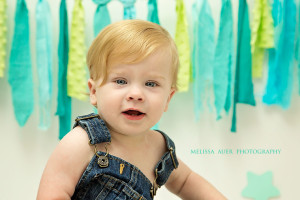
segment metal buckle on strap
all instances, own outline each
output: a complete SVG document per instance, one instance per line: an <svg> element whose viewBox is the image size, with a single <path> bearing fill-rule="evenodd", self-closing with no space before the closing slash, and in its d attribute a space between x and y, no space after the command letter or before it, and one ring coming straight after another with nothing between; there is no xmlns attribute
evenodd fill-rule
<svg viewBox="0 0 300 200"><path fill-rule="evenodd" d="M160 189L160 184L159 186L156 182L156 180L158 176L157 171L157 167L155 170L155 178L151 187L150 192L152 198L154 198L154 196L155 196L158 189L159 187Z"/></svg>
<svg viewBox="0 0 300 200"><path fill-rule="evenodd" d="M100 117L97 113L96 115L86 116L87 117L76 118L75 121L77 122L81 120L93 118L98 117L96 118L100 118Z"/></svg>
<svg viewBox="0 0 300 200"><path fill-rule="evenodd" d="M171 146L170 149L169 149L172 160L175 170L177 167L177 165L176 165L174 157L172 151L173 153L173 149Z"/></svg>

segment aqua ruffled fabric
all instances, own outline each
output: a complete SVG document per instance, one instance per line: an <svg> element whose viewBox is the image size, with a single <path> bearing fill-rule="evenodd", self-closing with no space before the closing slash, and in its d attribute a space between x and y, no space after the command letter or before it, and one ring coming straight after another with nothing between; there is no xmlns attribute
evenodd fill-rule
<svg viewBox="0 0 300 200"><path fill-rule="evenodd" d="M34 108L33 80L32 75L31 56L30 52L29 25L29 20L28 11L25 0L17 0L16 8L14 33L13 37L9 61L8 77L8 81L11 87L13 104L15 116L19 125L24 126L32 113Z"/></svg>
<svg viewBox="0 0 300 200"><path fill-rule="evenodd" d="M192 57L193 65L193 89L194 93L195 113L196 118L198 121L200 114L204 109L203 104L204 106L205 102L212 111L211 104L213 93L213 72L215 49L215 35L214 22L211 14L211 10L208 2L205 0L203 1L201 0L196 2L193 6L193 21L194 26L193 31L194 31L193 54L193 59Z"/></svg>
<svg viewBox="0 0 300 200"><path fill-rule="evenodd" d="M7 7L6 0L0 0L0 77L2 77L4 76L4 72L6 64L6 53L7 33L7 21L6 23L7 17L6 11Z"/></svg>
<svg viewBox="0 0 300 200"><path fill-rule="evenodd" d="M68 32L68 18L67 11L66 0L62 0L60 6L60 29L59 33L58 56L58 88L57 105L57 109L56 113L59 117L59 139L61 139L70 131L71 127L71 98L67 94L67 80L68 58L69 47Z"/></svg>
<svg viewBox="0 0 300 200"><path fill-rule="evenodd" d="M234 46L233 29L233 25L232 6L230 0L222 0L222 4L220 18L219 33L215 53L213 75L214 84L215 106L216 107L217 119L221 119L221 112L224 108L227 113L228 113L230 109L231 105L231 101L232 95L231 96L232 84L232 75L234 60Z"/></svg>
<svg viewBox="0 0 300 200"><path fill-rule="evenodd" d="M273 16L275 27L275 49L270 50L269 55L269 65L268 78L264 96L263 97L263 102L268 105L278 105L285 109L289 108L291 99L293 84L293 69L294 47L294 43L296 24L296 5L294 0L287 0L283 1L283 3L279 0L274 0L273 5Z"/></svg>
<svg viewBox="0 0 300 200"><path fill-rule="evenodd" d="M52 57L52 28L51 15L49 5L46 0L39 0L36 6L36 62L38 75L38 79L39 85L38 83L39 103L39 115L40 119L39 126L40 129L46 130L50 127L51 121L52 96L52 70L53 66Z"/></svg>
<svg viewBox="0 0 300 200"><path fill-rule="evenodd" d="M86 60L85 34L84 32L85 28L84 8L81 0L75 0L75 3L72 15L71 33L70 42L69 56L68 69L67 77L68 85L68 96L82 100L87 100L87 85Z"/></svg>
<svg viewBox="0 0 300 200"><path fill-rule="evenodd" d="M231 132L236 132L236 109L237 103L241 103L250 105L254 106L256 105L254 97L253 89L252 76L252 65L251 48L250 44L251 36L249 22L248 6L246 0L239 0L238 23L237 48L236 65L234 95L233 111Z"/></svg>
<svg viewBox="0 0 300 200"><path fill-rule="evenodd" d="M158 11L157 4L157 0L148 0L148 11L147 20L152 22L155 23L160 24L159 20Z"/></svg>
<svg viewBox="0 0 300 200"><path fill-rule="evenodd" d="M93 0L94 3L97 4L97 8L94 17L94 36L97 36L100 31L105 27L111 23L111 21L108 9L107 8L107 4L112 0Z"/></svg>
<svg viewBox="0 0 300 200"><path fill-rule="evenodd" d="M265 49L273 48L274 46L274 27L272 15L270 6L268 0L255 0L255 4L253 11L253 17L251 27L251 32L252 30L251 36L252 58L252 76L255 78L262 78L263 64Z"/></svg>
<svg viewBox="0 0 300 200"><path fill-rule="evenodd" d="M136 17L136 10L134 6L134 5L136 1L137 0L121 0L119 1L123 4L124 8L124 15L123 19L135 19Z"/></svg>
<svg viewBox="0 0 300 200"><path fill-rule="evenodd" d="M190 79L191 62L190 59L190 48L188 31L188 27L185 8L183 0L177 0L176 3L176 7L177 19L175 37L175 42L177 46L179 55L180 66L178 72L178 77L177 81L178 91L188 91Z"/></svg>

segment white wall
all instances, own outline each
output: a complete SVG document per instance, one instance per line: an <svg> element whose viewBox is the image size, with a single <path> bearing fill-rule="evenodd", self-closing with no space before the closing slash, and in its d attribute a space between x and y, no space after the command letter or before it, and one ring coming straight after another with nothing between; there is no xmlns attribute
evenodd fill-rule
<svg viewBox="0 0 300 200"><path fill-rule="evenodd" d="M247 185L246 173L250 171L260 174L270 170L274 174L273 183L281 191L281 196L273 199L300 199L299 189L300 171L299 151L300 137L300 125L299 121L300 111L300 99L298 95L294 94L290 108L285 111L275 106L269 107L261 104L261 98L257 95L257 106L253 107L242 105L238 105L237 133L230 133L231 119L231 114L219 121L215 121L215 115L208 112L202 115L200 121L196 122L194 118L192 91L176 94L171 103L168 111L164 116L160 124L160 128L167 133L176 142L177 155L193 169L207 179L230 199L237 200L242 200L241 192ZM38 130L38 112L37 107L25 126L21 129L14 118L10 88L5 77L0 80L0 108L1 112L0 119L1 130L0 137L0 157L1 161L0 168L0 200L35 199L41 174L48 158L58 142L58 117L53 117L51 128L47 131ZM238 148L272 148L281 149L281 155L200 155L191 154L191 149L211 149L215 150L228 148L234 151ZM158 0L161 24L174 35L176 19L175 6L175 0ZM54 63L58 62L56 52L58 40L58 18L59 0L49 0L53 17L54 51ZM87 45L91 42L93 36L92 25L93 14L96 8L91 0L83 0L86 13L87 29ZM34 47L35 29L34 11L37 0L27 0L30 16L33 70L36 75ZM10 0L8 4L8 31L9 35L8 50L10 49L14 23L15 0ZM73 119L78 115L88 113L92 111L91 107L88 102L81 102L73 100ZM122 20L122 6L117 0L113 0L109 5L112 15L112 21ZM137 0L136 6L138 18L146 19L147 13L147 0ZM218 21L221 0L210 0L213 10L213 15L218 26ZM157 199L179 199L163 188L158 191ZM255 81L256 94L262 93L263 81ZM56 94L57 67L55 63L54 70L54 94ZM236 20L238 4L238 0L233 0L234 15ZM187 10L191 10L192 0L185 0ZM71 15L73 1L68 0L68 10ZM53 95L53 115L56 108L56 95ZM35 96L37 93L37 85L35 85Z"/></svg>

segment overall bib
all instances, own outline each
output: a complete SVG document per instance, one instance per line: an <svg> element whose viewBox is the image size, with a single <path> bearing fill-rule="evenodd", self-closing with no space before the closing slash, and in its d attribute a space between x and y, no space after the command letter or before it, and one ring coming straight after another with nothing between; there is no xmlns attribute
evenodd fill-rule
<svg viewBox="0 0 300 200"><path fill-rule="evenodd" d="M107 152L96 151L96 145L95 148L95 154L81 177L75 189L74 195L72 197L73 200L139 200L149 200L153 199L157 189L161 186L165 184L172 171L178 167L178 161L175 152L175 146L173 142L165 133L158 131L164 136L168 150L161 158L160 161L156 164L154 172L156 177L153 183L134 165L118 157L111 155ZM99 143L107 143L111 142L111 135L103 120L99 118L99 115L93 113L88 115L77 117L74 127L81 126L87 133L90 140L90 145L95 145Z"/></svg>

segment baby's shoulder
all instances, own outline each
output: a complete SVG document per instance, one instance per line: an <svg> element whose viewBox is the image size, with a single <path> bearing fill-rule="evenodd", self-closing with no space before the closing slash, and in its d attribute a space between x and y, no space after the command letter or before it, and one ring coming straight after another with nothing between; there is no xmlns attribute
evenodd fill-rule
<svg viewBox="0 0 300 200"><path fill-rule="evenodd" d="M84 157L88 159L86 160L90 159L93 154L93 151L90 145L89 144L89 139L88 135L84 129L79 126L78 126L73 129L67 134L65 136L60 142L59 146L61 146L60 150L63 151L67 151L72 154L73 153L77 154L77 157L79 157L83 158Z"/></svg>
<svg viewBox="0 0 300 200"><path fill-rule="evenodd" d="M161 153L165 153L167 150L167 145L165 137L162 133L161 131L153 130L152 138L154 149L156 149L160 151Z"/></svg>
<svg viewBox="0 0 300 200"><path fill-rule="evenodd" d="M87 144L89 143L89 139L88 135L84 129L82 127L78 126L73 129L67 134L65 136L62 140L63 141L65 140L71 142L71 143L80 144Z"/></svg>

